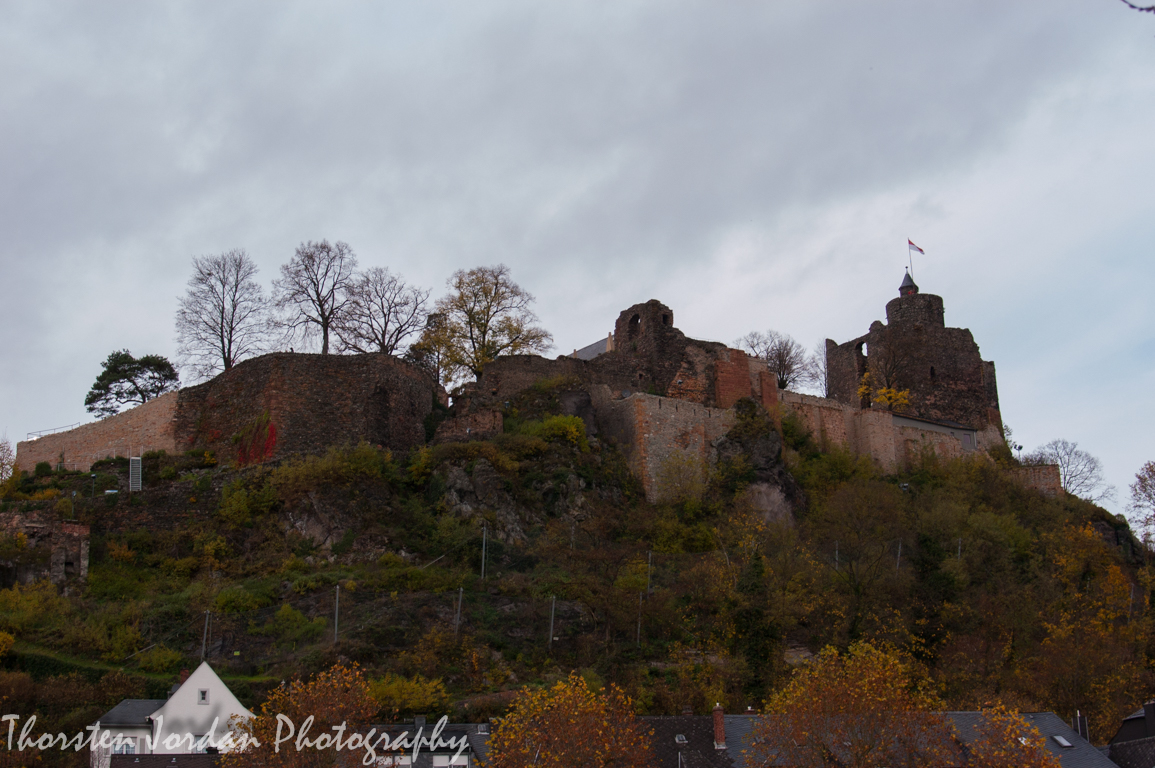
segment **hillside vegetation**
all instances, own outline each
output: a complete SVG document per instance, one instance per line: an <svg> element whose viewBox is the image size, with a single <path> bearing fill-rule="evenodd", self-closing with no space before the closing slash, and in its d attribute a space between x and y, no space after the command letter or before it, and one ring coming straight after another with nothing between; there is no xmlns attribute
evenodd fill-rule
<svg viewBox="0 0 1155 768"><path fill-rule="evenodd" d="M249 706L283 678L324 669L342 656L360 663L373 680L382 718L445 712L469 720L500 712L518 687L557 681L575 670L593 684L615 681L650 714L705 713L719 700L732 713L756 706L785 685L790 667L828 644L844 647L857 639L892 645L913 658L953 709L1000 703L1021 709L1089 714L1093 738L1103 741L1151 690L1149 599L1152 573L1125 522L1078 498L1048 499L1013 482L1010 451L943 462L929 454L910 474L881 476L868 459L823 451L789 418L779 431L764 410L746 406L731 436L739 447L769 440L798 486L795 524L767 520L743 499L753 473L748 456L734 451L710 473L672 466L662 504L649 505L616 447L587 437L580 418L559 415L558 382L543 382L506 407L506 433L491 441L437 445L401 457L362 443L269 465L235 468L208 454L146 456L144 494L103 496L102 489L124 485L125 461L103 461L91 475L40 471L6 487L5 510L48 508L94 526L88 584L63 595L46 583L0 590L0 629L17 637L0 676L0 694L21 712L40 711L47 727L82 727L113 701L99 681L118 684L114 694L161 695L179 671L197 664L202 650ZM0 561L47 557L14 537L0 541ZM57 699L69 679L79 692L68 706Z"/></svg>

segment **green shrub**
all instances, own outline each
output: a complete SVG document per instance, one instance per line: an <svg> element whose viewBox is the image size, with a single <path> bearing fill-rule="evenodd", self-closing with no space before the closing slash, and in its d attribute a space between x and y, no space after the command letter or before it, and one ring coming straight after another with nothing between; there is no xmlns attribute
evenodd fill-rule
<svg viewBox="0 0 1155 768"><path fill-rule="evenodd" d="M584 420L577 416L556 415L547 417L539 421L535 420L522 423L519 428L519 433L551 442L561 442L569 444L584 452L588 452L589 448Z"/></svg>
<svg viewBox="0 0 1155 768"><path fill-rule="evenodd" d="M518 463L498 449L496 444L486 441L474 441L462 443L446 443L439 445L432 449L432 465L437 466L447 462L466 461L475 461L480 458L484 458L499 471L507 473L517 472Z"/></svg>
<svg viewBox="0 0 1155 768"><path fill-rule="evenodd" d="M291 645L295 648L300 643L314 641L322 635L326 627L325 619L318 617L310 620L301 612L286 604L262 627L251 626L249 630L250 634L272 637L278 645Z"/></svg>
<svg viewBox="0 0 1155 768"><path fill-rule="evenodd" d="M39 478L49 477L54 473L51 464L46 461L41 461L36 464L34 470L34 477Z"/></svg>
<svg viewBox="0 0 1155 768"><path fill-rule="evenodd" d="M508 454L514 458L520 460L543 454L548 450L548 443L541 438L525 434L516 434L504 433L495 437L493 442L503 452Z"/></svg>
<svg viewBox="0 0 1155 768"><path fill-rule="evenodd" d="M376 700L384 714L390 718L402 715L440 713L446 711L450 702L449 696L442 681L438 679L427 679L418 674L411 678L388 673L385 677L370 683L369 693Z"/></svg>
<svg viewBox="0 0 1155 768"><path fill-rule="evenodd" d="M810 453L816 450L811 434L801 417L792 410L787 409L781 418L783 440L787 446L801 453Z"/></svg>
<svg viewBox="0 0 1155 768"><path fill-rule="evenodd" d="M172 671L179 667L184 658L182 654L168 648L163 645L158 645L139 654L137 658L140 668L146 671L156 673L163 673Z"/></svg>
<svg viewBox="0 0 1155 768"><path fill-rule="evenodd" d="M7 590L0 590L0 627L19 635L40 627L61 622L71 613L71 603L57 593L56 587L47 580L43 580L27 585L18 584Z"/></svg>
<svg viewBox="0 0 1155 768"><path fill-rule="evenodd" d="M172 465L169 465L162 468L159 472L159 478L163 480L170 481L177 478L178 474L176 467Z"/></svg>
<svg viewBox="0 0 1155 768"><path fill-rule="evenodd" d="M90 568L88 587L88 597L100 600L121 600L141 597L144 593L144 584L142 570L117 563L100 563Z"/></svg>
<svg viewBox="0 0 1155 768"><path fill-rule="evenodd" d="M268 600L250 592L243 587L234 585L226 588L218 594L214 602L217 611L224 613L242 613L258 609L268 604Z"/></svg>
<svg viewBox="0 0 1155 768"><path fill-rule="evenodd" d="M270 473L268 484L280 499L287 501L319 488L334 485L343 485L360 481L379 480L383 477L386 457L371 445L363 442L352 448L330 448L323 457L309 456L295 459L282 465Z"/></svg>
<svg viewBox="0 0 1155 768"><path fill-rule="evenodd" d="M351 528L347 530L339 541L331 545L331 552L335 555L343 555L351 550L357 537L357 531Z"/></svg>

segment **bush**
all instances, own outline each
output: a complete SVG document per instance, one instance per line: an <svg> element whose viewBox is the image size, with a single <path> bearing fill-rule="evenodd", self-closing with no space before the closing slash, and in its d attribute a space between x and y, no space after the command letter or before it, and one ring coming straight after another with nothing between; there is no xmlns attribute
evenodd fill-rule
<svg viewBox="0 0 1155 768"><path fill-rule="evenodd" d="M369 693L381 708L381 713L388 719L403 715L438 713L446 711L449 704L449 696L441 679L427 679L419 674L409 678L394 674L388 674L383 678L370 682Z"/></svg>
<svg viewBox="0 0 1155 768"><path fill-rule="evenodd" d="M252 593L240 586L230 586L221 591L217 596L214 602L217 611L223 613L242 613L258 609L268 604L268 599Z"/></svg>
<svg viewBox="0 0 1155 768"><path fill-rule="evenodd" d="M570 444L583 452L588 452L589 448L584 420L577 416L556 415L547 417L540 421L528 421L523 423L518 430L520 434L537 437L550 442L561 442Z"/></svg>
<svg viewBox="0 0 1155 768"><path fill-rule="evenodd" d="M19 635L42 626L62 621L71 611L71 604L67 599L59 595L54 585L45 580L26 585L16 585L9 589L0 591L0 626Z"/></svg>
<svg viewBox="0 0 1155 768"><path fill-rule="evenodd" d="M137 657L140 668L148 672L159 673L169 672L179 667L183 660L183 655L162 645L158 645L143 652Z"/></svg>
<svg viewBox="0 0 1155 768"><path fill-rule="evenodd" d="M516 472L518 468L518 463L502 452L494 443L483 441L460 443L446 443L436 446L432 451L432 465L437 466L445 462L464 461L474 461L482 457L491 463L498 471L506 473Z"/></svg>
<svg viewBox="0 0 1155 768"><path fill-rule="evenodd" d="M306 493L324 486L349 484L357 481L380 480L383 476L385 468L385 457L369 444L363 442L352 448L330 448L324 457L311 456L295 459L279 467L271 472L268 483L279 498L287 502Z"/></svg>
<svg viewBox="0 0 1155 768"><path fill-rule="evenodd" d="M250 634L272 637L278 645L291 645L295 648L298 643L314 641L322 635L326 627L325 619L318 617L310 620L301 612L285 603L279 610L263 627L250 627Z"/></svg>
<svg viewBox="0 0 1155 768"><path fill-rule="evenodd" d="M36 464L34 470L34 477L39 478L49 477L54 473L50 462L43 461Z"/></svg>

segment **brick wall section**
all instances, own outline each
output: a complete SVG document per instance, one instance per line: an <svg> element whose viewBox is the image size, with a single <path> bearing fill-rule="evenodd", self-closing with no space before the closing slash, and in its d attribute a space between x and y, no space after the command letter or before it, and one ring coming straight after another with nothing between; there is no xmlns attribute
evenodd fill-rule
<svg viewBox="0 0 1155 768"><path fill-rule="evenodd" d="M1026 466L1014 468L1013 473L1016 480L1025 487L1037 490L1045 496L1052 498L1061 498L1064 492L1062 487L1060 471L1058 465L1042 465L1038 466Z"/></svg>
<svg viewBox="0 0 1155 768"><path fill-rule="evenodd" d="M176 448L173 433L173 421L179 393L168 393L127 411L69 431L44 436L34 440L19 442L17 446L17 462L23 470L31 471L38 462L46 461L56 467L63 453L65 468L86 471L95 461L111 456L139 456L142 451L163 450L173 452Z"/></svg>
<svg viewBox="0 0 1155 768"><path fill-rule="evenodd" d="M174 433L178 451L197 447L213 450L221 457L230 457L236 452L232 437L266 412L277 433L273 458L298 453L316 453L331 445L354 444L362 440L400 452L425 444L424 419L431 411L437 387L431 376L419 368L386 355L321 355L276 353L244 361L205 384L180 390Z"/></svg>
<svg viewBox="0 0 1155 768"><path fill-rule="evenodd" d="M749 359L744 352L734 349L726 349L720 353L714 362L715 406L719 408L731 408L739 399L751 397L753 393L751 381Z"/></svg>
<svg viewBox="0 0 1155 768"><path fill-rule="evenodd" d="M460 415L446 420L439 425L434 436L433 443L454 442L464 442L476 440L486 440L500 434L503 430L503 418L501 413L497 411L479 411Z"/></svg>
<svg viewBox="0 0 1155 768"><path fill-rule="evenodd" d="M715 389L712 374L714 370L710 359L705 350L695 346L687 346L683 352L682 362L672 381L666 391L666 396L685 401L704 405L710 401Z"/></svg>

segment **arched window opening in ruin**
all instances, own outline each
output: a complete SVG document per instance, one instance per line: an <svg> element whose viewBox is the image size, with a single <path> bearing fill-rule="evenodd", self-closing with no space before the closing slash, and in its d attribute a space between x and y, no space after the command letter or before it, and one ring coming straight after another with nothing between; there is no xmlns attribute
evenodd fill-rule
<svg viewBox="0 0 1155 768"><path fill-rule="evenodd" d="M662 324L665 325L669 325L670 323L669 315L667 314L662 314Z"/></svg>
<svg viewBox="0 0 1155 768"><path fill-rule="evenodd" d="M930 377L932 384L935 383L936 379L936 373L935 369L932 365L930 368Z"/></svg>
<svg viewBox="0 0 1155 768"><path fill-rule="evenodd" d="M637 338L640 328L640 315L636 314L630 318L628 326L628 337L631 341Z"/></svg>

